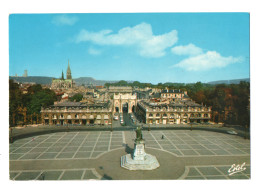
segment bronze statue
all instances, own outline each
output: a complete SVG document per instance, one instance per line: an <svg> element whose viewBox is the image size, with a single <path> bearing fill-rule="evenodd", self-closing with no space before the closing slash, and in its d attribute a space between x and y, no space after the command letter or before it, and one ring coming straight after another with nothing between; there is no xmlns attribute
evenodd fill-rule
<svg viewBox="0 0 260 188"><path fill-rule="evenodd" d="M136 132L136 141L140 141L143 140L142 132L140 127L137 127Z"/></svg>

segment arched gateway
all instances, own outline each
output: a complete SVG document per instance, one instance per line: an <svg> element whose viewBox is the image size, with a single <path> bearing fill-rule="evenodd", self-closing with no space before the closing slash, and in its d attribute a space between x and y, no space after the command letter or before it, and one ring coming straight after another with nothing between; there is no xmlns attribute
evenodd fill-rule
<svg viewBox="0 0 260 188"><path fill-rule="evenodd" d="M133 112L133 110L137 104L137 99L136 95L128 94L114 94L113 97L113 113L119 112L120 113L126 112L131 113Z"/></svg>

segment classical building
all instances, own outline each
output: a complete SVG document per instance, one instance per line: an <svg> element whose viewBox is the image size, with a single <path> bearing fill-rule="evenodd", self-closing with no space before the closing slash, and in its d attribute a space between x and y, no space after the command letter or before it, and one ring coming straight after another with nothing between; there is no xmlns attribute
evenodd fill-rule
<svg viewBox="0 0 260 188"><path fill-rule="evenodd" d="M68 102L58 103L48 107L44 108L41 109L41 112L42 124L56 125L57 124L61 125L68 124L78 124L83 125L92 124L107 125L112 123L112 104L110 101L106 101L108 102L90 104L78 102Z"/></svg>
<svg viewBox="0 0 260 188"><path fill-rule="evenodd" d="M71 71L69 63L69 60L68 62L68 66L67 70L66 79L64 79L64 75L62 70L62 74L61 78L55 79L52 80L52 83L51 88L54 89L64 89L73 88L75 85L75 83L72 78Z"/></svg>
<svg viewBox="0 0 260 188"><path fill-rule="evenodd" d="M177 101L169 100L165 100L165 102L159 102L152 100L145 100L139 101L136 108L136 112L139 118L143 123L150 124L175 124L198 123L204 123L209 121L211 117L211 108L198 104L191 100L185 99L187 100L175 100Z"/></svg>

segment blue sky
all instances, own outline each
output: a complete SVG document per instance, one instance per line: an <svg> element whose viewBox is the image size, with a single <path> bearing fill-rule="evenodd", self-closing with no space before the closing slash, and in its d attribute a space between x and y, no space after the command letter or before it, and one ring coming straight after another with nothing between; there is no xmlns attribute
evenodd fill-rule
<svg viewBox="0 0 260 188"><path fill-rule="evenodd" d="M26 68L30 76L41 76L60 77L62 69L66 73L69 58L73 78L84 77L91 77L101 80L128 80L153 83L176 82L187 83L200 81L205 82L228 79L249 78L249 13L160 13L118 14L10 14L9 19L9 75L13 76L16 73L21 76Z"/></svg>

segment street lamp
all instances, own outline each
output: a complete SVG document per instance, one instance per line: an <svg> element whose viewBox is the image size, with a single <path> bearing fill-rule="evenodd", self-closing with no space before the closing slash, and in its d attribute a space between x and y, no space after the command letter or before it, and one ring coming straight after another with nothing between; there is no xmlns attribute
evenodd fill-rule
<svg viewBox="0 0 260 188"><path fill-rule="evenodd" d="M12 134L13 128L11 126L10 131L10 142L13 143L13 138Z"/></svg>
<svg viewBox="0 0 260 188"><path fill-rule="evenodd" d="M244 139L247 139L247 125L245 125L244 134Z"/></svg>
<svg viewBox="0 0 260 188"><path fill-rule="evenodd" d="M111 133L113 130L112 126L113 120L113 116L111 114Z"/></svg>

